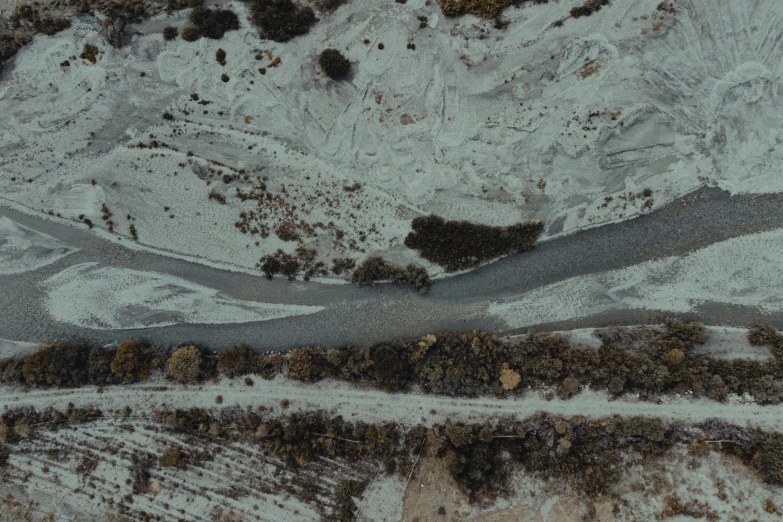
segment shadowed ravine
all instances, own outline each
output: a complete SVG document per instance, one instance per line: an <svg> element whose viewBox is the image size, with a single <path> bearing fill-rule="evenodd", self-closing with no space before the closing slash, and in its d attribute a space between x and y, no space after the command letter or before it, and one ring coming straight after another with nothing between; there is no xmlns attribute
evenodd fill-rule
<svg viewBox="0 0 783 522"><path fill-rule="evenodd" d="M516 295L571 277L622 268L650 260L686 253L729 238L783 227L783 195L740 195L731 197L717 189L701 189L650 214L627 221L595 228L539 244L535 249L497 261L465 274L435 282L424 297L409 289L382 285L373 288L276 279L268 282L261 276L223 270L148 252L130 249L92 234L81 225L69 226L65 220L54 221L19 212L0 204L0 214L33 230L47 234L78 251L38 270L0 277L0 338L33 342L57 339L79 339L95 343L109 343L136 336L157 343L173 344L193 342L218 349L241 343L259 349L284 349L313 344L330 347L348 343L364 345L443 330L468 330L479 328L499 333L518 333L499 321L483 314L488 302ZM104 266L150 271L179 277L237 299L275 303L324 306L324 310L316 314L241 324L186 324L157 328L121 330L93 330L51 320L43 301L47 296L38 284L70 266L94 261ZM783 327L783 313L771 314L715 302L705 304L689 316L710 324L748 326L761 319ZM586 311L584 318L547 325L558 328L599 326L614 322L629 324L657 322L663 313L647 310L619 310L593 315Z"/></svg>

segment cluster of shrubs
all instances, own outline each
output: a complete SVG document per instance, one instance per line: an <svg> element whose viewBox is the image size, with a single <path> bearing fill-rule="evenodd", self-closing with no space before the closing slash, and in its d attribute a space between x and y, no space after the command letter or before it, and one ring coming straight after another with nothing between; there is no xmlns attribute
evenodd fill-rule
<svg viewBox="0 0 783 522"><path fill-rule="evenodd" d="M319 57L319 64L323 72L329 77L336 80L341 79L347 75L350 70L350 62L338 50L329 48L322 51Z"/></svg>
<svg viewBox="0 0 783 522"><path fill-rule="evenodd" d="M257 266L269 280L275 275L280 274L288 278L288 280L294 280L300 273L305 281L313 277L322 276L326 276L328 272L325 262L320 261L316 261L317 250L301 246L296 249L295 254L289 254L280 249L274 253L261 258Z"/></svg>
<svg viewBox="0 0 783 522"><path fill-rule="evenodd" d="M295 467L322 459L380 463L386 473L409 474L413 458L428 443L437 448L437 455L445 460L452 476L473 503L511 493L510 477L518 469L544 477L562 480L577 492L594 498L608 492L617 481L630 459L661 456L676 444L687 445L702 454L712 449L736 456L755 470L766 483L783 486L783 435L731 425L715 419L691 426L665 422L654 418L616 416L592 419L584 417L562 417L541 412L523 420L508 418L482 424L447 423L434 426L429 432L422 426L404 428L397 423L373 424L351 421L319 411L307 411L281 416L262 409L258 411L234 407L213 411L198 408L158 412L157 419L167 430L203 437L258 442L266 454ZM351 496L359 497L366 483L349 484Z"/></svg>
<svg viewBox="0 0 783 522"><path fill-rule="evenodd" d="M226 32L240 29L238 17L233 11L226 9L210 9L200 4L192 10L188 18L193 25L185 27L181 33L182 38L187 41L195 41L202 37L214 39L219 39L223 37Z"/></svg>
<svg viewBox="0 0 783 522"><path fill-rule="evenodd" d="M543 230L543 224L539 221L522 223L506 227L496 227L471 223L464 221L447 221L436 215L415 218L412 223L412 230L404 241L405 246L418 251L420 256L441 265L445 270L450 272L474 267L492 259L532 248Z"/></svg>
<svg viewBox="0 0 783 522"><path fill-rule="evenodd" d="M265 37L277 42L286 42L293 38L307 33L317 20L313 9L309 6L299 6L291 0L249 0L251 7L251 20L262 29Z"/></svg>
<svg viewBox="0 0 783 522"><path fill-rule="evenodd" d="M95 421L103 416L99 409L91 408L78 408L70 403L64 412L50 407L38 411L33 407L26 407L7 409L0 416L0 449L5 444L12 445L34 437L36 430L56 431L64 427Z"/></svg>
<svg viewBox="0 0 783 522"><path fill-rule="evenodd" d="M377 256L371 256L359 265L353 272L351 276L351 281L360 284L369 284L373 285L379 281L389 281L395 284L411 286L416 289L422 294L427 292L430 283L428 274L424 268L411 264L403 268L385 260L381 257Z"/></svg>
<svg viewBox="0 0 783 522"><path fill-rule="evenodd" d="M694 354L695 346L704 342L708 336L702 324L669 319L661 328L610 329L597 332L603 343L599 348L571 345L563 335L540 333L514 340L500 339L479 331L467 333L452 332L426 336L421 339L364 347L346 345L329 351L318 347L299 348L286 354L274 353L258 354L243 346L235 346L216 355L194 346L182 346L172 353L169 349L152 347L138 340L124 341L117 349L90 348L80 343L64 342L42 345L22 358L0 360L0 382L62 387L130 383L146 379L155 370L181 383L190 383L223 375L231 378L256 373L267 379L282 374L298 381L313 382L326 378L358 382L387 391L402 391L415 384L426 392L451 396L514 395L529 387L553 387L561 398L570 398L583 387L606 390L614 396L632 391L649 400L656 400L663 394L689 392L723 402L729 393L751 395L759 405L783 403L783 335L765 324L751 329L748 336L751 343L770 346L773 356L769 361L729 360Z"/></svg>
<svg viewBox="0 0 783 522"><path fill-rule="evenodd" d="M165 348L156 348L137 340L125 340L116 349L92 348L78 342L59 342L40 345L22 358L11 358L0 361L0 382L11 384L26 384L36 386L48 386L75 387L89 384L96 385L127 384L147 379L153 371L164 369L169 359L169 350Z"/></svg>

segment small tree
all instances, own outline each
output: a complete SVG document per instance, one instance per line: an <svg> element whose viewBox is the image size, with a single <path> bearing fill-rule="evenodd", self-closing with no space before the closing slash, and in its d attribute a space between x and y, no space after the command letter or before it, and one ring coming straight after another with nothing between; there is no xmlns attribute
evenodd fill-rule
<svg viewBox="0 0 783 522"><path fill-rule="evenodd" d="M171 356L168 366L168 371L171 376L182 384L195 382L199 378L202 359L202 355L198 348L192 346L184 346L180 348Z"/></svg>
<svg viewBox="0 0 783 522"><path fill-rule="evenodd" d="M333 79L337 80L342 78L347 75L350 69L350 63L338 50L329 48L321 52L319 59L319 65L326 75Z"/></svg>

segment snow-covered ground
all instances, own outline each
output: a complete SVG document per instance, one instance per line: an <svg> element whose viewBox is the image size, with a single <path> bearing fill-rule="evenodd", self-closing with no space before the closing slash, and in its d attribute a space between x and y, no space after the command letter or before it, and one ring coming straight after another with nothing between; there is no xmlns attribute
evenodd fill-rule
<svg viewBox="0 0 783 522"><path fill-rule="evenodd" d="M510 328L521 328L526 326L588 316L615 309L643 309L662 310L677 313L690 312L704 302L715 302L754 307L769 312L780 311L783 307L783 235L783 230L748 235L717 243L682 257L673 257L647 262L627 268L571 278L536 289L521 296L489 304L487 313L506 322Z"/></svg>
<svg viewBox="0 0 783 522"><path fill-rule="evenodd" d="M0 193L35 210L53 211L75 220L81 214L103 228L101 203L111 211L115 233L129 235L129 223L137 225L140 244L251 268L262 255L303 244L318 250L321 259L381 252L400 263L417 257L401 245L413 217L430 212L490 224L507 224L530 218L543 219L548 237L645 212L706 183L735 192L783 191L783 178L779 174L782 113L781 95L783 4L775 0L751 0L717 5L699 0L673 0L676 13L657 10L659 0L616 1L590 17L567 20L562 28L551 25L583 0L566 0L505 11L510 24L504 31L474 16L444 19L436 2L351 2L322 17L309 34L283 44L260 39L245 19L246 7L236 1L227 5L241 15L242 28L218 40L164 42L160 31L165 24L185 25L184 14L160 15L142 24L129 47L113 49L98 35L100 20L78 16L71 28L52 37L38 36L14 58L14 68L0 84ZM341 83L327 79L318 71L317 54L326 46L340 49L352 62L352 76ZM101 49L96 65L77 58L86 42ZM280 224L300 235L300 242L285 242L274 234ZM236 189L266 193L263 203L237 198ZM242 211L255 236L234 228ZM227 51L225 67L214 59L218 47ZM208 197L213 190L227 198L225 206ZM421 30L417 16L428 17L427 27Z"/></svg>
<svg viewBox="0 0 783 522"><path fill-rule="evenodd" d="M0 216L0 275L10 275L33 270L50 264L75 251L74 248L60 244L56 239L18 224L6 217Z"/></svg>
<svg viewBox="0 0 783 522"><path fill-rule="evenodd" d="M46 305L48 311L55 320L90 328L103 329L123 329L150 328L185 323L220 324L270 320L288 316L312 314L321 311L324 307L265 303L245 301L224 295L208 287L192 283L183 279L152 272L101 266L97 263L84 263L67 268L42 283L47 295Z"/></svg>

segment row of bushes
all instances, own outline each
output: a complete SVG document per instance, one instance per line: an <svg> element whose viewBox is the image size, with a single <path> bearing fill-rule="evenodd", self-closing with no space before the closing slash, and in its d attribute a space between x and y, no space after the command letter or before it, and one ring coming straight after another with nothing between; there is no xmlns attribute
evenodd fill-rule
<svg viewBox="0 0 783 522"><path fill-rule="evenodd" d="M403 391L415 385L426 392L454 396L504 395L517 394L529 387L555 386L561 398L572 397L584 386L605 390L614 395L635 391L645 398L655 400L662 394L687 392L721 401L730 393L752 395L759 404L775 404L783 402L783 336L774 328L763 325L749 330L748 338L752 344L771 346L773 356L769 361L729 360L694 354L693 348L708 338L703 325L670 319L660 328L624 328L604 330L598 333L603 343L599 348L572 346L563 335L541 333L514 340L501 340L480 331L429 335L421 339L376 345L368 348L349 345L330 350L308 347L285 353L258 354L243 346L235 346L216 355L194 346L182 346L172 353L168 348L152 347L138 340L123 341L116 349L90 348L81 343L63 342L42 345L22 358L0 360L0 382L45 386L67 386L120 384L144 380L154 371L162 372L183 384L223 376L231 378L248 374L259 374L267 379L282 374L294 379L309 382L333 378L367 385L387 391Z"/></svg>
<svg viewBox="0 0 783 522"><path fill-rule="evenodd" d="M156 411L155 418L166 430L199 438L259 445L266 455L279 459L293 468L325 458L363 464L378 463L387 474L408 475L426 442L435 446L438 457L446 459L450 474L473 502L505 495L511 492L511 475L519 469L546 478L555 478L590 498L609 493L629 463L638 458L659 457L676 445L688 445L697 456L715 450L736 457L755 471L765 483L783 486L783 434L736 426L715 418L696 425L667 423L655 418L613 416L595 419L557 416L541 412L523 420L504 418L483 424L445 423L428 430L420 425L407 428L393 422L379 424L351 421L319 411L298 412L282 416L261 408L257 410L229 407L216 410L199 409ZM63 427L92 421L102 417L100 410L69 407L64 413L51 408L39 411L29 407L7 410L0 417L0 467L6 464L10 446L35 437L38 430L53 431ZM356 508L350 498L360 496L367 483L357 482L340 486L333 512L327 519L351 520ZM184 452L181 448L173 447L163 452L157 463L162 467L180 467L210 458L207 453ZM144 476L154 462L148 459L138 467Z"/></svg>
<svg viewBox="0 0 783 522"><path fill-rule="evenodd" d="M434 444L440 457L447 460L449 472L473 502L505 495L511 492L510 477L518 469L547 478L556 478L591 498L610 492L631 458L660 456L677 444L690 446L700 455L713 449L736 456L757 472L762 480L773 485L783 485L783 434L734 426L717 419L690 426L662 421L654 418L614 416L594 419L557 416L541 412L524 420L508 418L482 424L448 423L434 426L430 432L421 425L406 429L396 423L372 424L329 415L322 411L299 412L283 416L264 411L253 411L235 407L216 411L197 409L158 412L157 419L167 429L196 436L259 443L266 454L279 459L294 467L324 458L351 462L380 463L386 473L409 474L414 456L420 453L426 442Z"/></svg>
<svg viewBox="0 0 783 522"><path fill-rule="evenodd" d="M506 255L527 250L534 246L543 229L543 225L539 220L506 227L500 227L475 224L464 221L447 221L436 215L415 218L412 222L412 230L404 241L405 246L418 251L420 256L441 266L449 272L471 268L490 260Z"/></svg>
<svg viewBox="0 0 783 522"><path fill-rule="evenodd" d="M403 268L385 260L378 256L371 256L356 268L354 261L347 258L334 260L332 271L336 276L347 272L351 272L350 281L356 283L373 285L379 281L387 281L397 284L411 286L421 293L426 293L429 285L429 276L424 268L411 264ZM280 249L274 253L262 257L257 266L269 280L276 274L284 275L290 281L301 275L306 281L313 277L324 276L328 274L327 268L324 262L316 260L316 250L300 246L293 254L289 254Z"/></svg>

